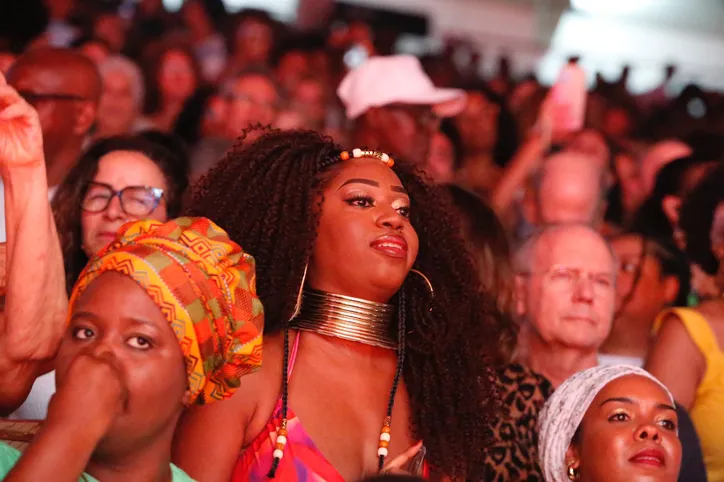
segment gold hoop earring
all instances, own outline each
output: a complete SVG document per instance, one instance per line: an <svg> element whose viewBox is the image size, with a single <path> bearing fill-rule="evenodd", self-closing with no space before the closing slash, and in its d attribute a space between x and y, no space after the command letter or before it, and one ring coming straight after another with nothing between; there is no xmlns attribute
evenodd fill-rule
<svg viewBox="0 0 724 482"><path fill-rule="evenodd" d="M304 269L302 279L299 288L295 305L295 308L293 313L289 319L289 321L293 320L300 313L301 309L303 294L303 289L305 284L307 273L308 267L308 263L306 263Z"/></svg>
<svg viewBox="0 0 724 482"><path fill-rule="evenodd" d="M574 467L574 463L571 463L568 467L568 469L567 474L569 479L573 481L578 479L579 475L578 470Z"/></svg>
<svg viewBox="0 0 724 482"><path fill-rule="evenodd" d="M416 269L411 269L410 272L416 274L421 277L427 286L428 290L429 290L431 299L434 298L434 289L432 284L426 275L425 275L420 271Z"/></svg>

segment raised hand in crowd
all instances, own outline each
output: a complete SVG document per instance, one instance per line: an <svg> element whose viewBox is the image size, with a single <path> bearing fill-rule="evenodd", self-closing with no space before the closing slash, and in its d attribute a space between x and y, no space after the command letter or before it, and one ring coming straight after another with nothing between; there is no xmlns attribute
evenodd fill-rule
<svg viewBox="0 0 724 482"><path fill-rule="evenodd" d="M64 331L64 316L67 304L63 280L63 264L58 238L49 203L41 129L37 113L0 74L0 174L4 185L6 245L6 294L4 316L0 322L0 415L6 415L22 404L37 376L48 370L47 363L54 357Z"/></svg>

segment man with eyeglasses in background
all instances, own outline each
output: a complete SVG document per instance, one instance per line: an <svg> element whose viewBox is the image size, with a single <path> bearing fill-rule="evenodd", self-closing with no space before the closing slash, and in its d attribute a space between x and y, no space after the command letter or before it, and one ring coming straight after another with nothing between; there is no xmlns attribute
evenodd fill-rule
<svg viewBox="0 0 724 482"><path fill-rule="evenodd" d="M79 158L86 138L95 122L98 104L102 89L102 81L94 63L81 54L68 49L44 48L29 51L18 58L8 73L7 82L29 103L37 110L42 128L48 183L52 192L54 186L60 184Z"/></svg>
<svg viewBox="0 0 724 482"><path fill-rule="evenodd" d="M516 315L520 318L520 330L517 351L518 361L544 376L556 387L575 373L598 365L597 353L610 331L614 312L617 265L608 243L591 227L581 224L547 226L526 241L516 255L515 264L516 277L515 288Z"/></svg>

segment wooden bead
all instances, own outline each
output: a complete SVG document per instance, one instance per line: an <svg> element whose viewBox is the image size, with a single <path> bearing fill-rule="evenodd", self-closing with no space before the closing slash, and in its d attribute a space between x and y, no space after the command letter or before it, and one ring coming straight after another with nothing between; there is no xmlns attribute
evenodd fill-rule
<svg viewBox="0 0 724 482"><path fill-rule="evenodd" d="M348 151L344 151L340 154L340 158L344 161L349 160L350 156L350 155Z"/></svg>
<svg viewBox="0 0 724 482"><path fill-rule="evenodd" d="M379 447L384 448L388 448L389 446L389 441L383 441L383 440L379 442Z"/></svg>
<svg viewBox="0 0 724 482"><path fill-rule="evenodd" d="M389 426L384 426L382 429L382 433L391 433L391 430Z"/></svg>
<svg viewBox="0 0 724 482"><path fill-rule="evenodd" d="M280 428L277 432L278 437L286 437L288 434L287 430L283 428Z"/></svg>

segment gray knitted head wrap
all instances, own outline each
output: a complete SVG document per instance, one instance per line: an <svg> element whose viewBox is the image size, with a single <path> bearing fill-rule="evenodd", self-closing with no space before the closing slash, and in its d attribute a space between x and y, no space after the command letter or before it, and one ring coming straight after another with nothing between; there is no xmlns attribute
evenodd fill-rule
<svg viewBox="0 0 724 482"><path fill-rule="evenodd" d="M574 435L590 405L601 390L612 381L628 375L637 375L653 380L667 392L673 406L674 402L672 395L660 381L641 368L623 365L599 366L577 373L564 382L553 394L546 404L539 417L539 456L545 482L568 482L566 454Z"/></svg>

